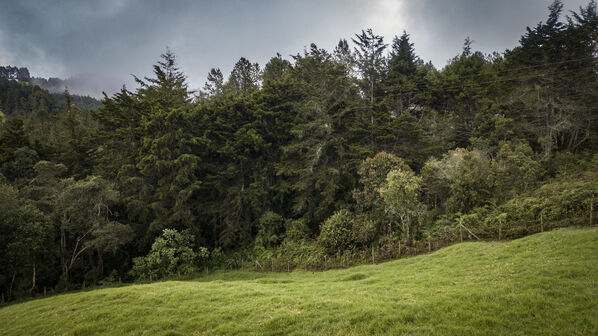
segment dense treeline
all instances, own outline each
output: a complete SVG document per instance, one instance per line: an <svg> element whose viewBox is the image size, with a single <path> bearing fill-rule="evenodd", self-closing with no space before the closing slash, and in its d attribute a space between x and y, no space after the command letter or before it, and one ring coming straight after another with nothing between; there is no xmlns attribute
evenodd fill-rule
<svg viewBox="0 0 598 336"><path fill-rule="evenodd" d="M226 80L220 69L211 69L204 89L192 93L169 50L155 66L153 78L136 78L139 87L133 92L123 88L90 114L84 113L66 92L61 111L48 126L41 113L24 111L2 121L0 132L0 290L5 300L44 290L136 278L156 278L190 273L202 267L239 267L249 262L258 269L321 268L363 260L378 260L421 252L461 239L511 238L557 226L592 223L598 192L598 54L598 12L594 1L561 21L562 2L556 1L550 6L548 19L527 30L516 49L484 56L466 39L462 52L440 71L418 57L406 31L388 44L371 30L361 31L350 42L342 39L331 53L314 45L288 60L277 54L263 68L241 57ZM5 104L14 95L1 89L0 103Z"/></svg>

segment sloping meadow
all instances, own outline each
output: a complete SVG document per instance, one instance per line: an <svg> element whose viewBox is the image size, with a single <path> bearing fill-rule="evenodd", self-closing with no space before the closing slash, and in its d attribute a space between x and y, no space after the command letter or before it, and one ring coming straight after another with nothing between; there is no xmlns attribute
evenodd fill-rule
<svg viewBox="0 0 598 336"><path fill-rule="evenodd" d="M598 228L574 229L569 228L539 234L508 242L471 242L455 245L430 254L378 264L321 272L294 271L290 273L218 272L190 281L170 281L66 294L0 308L0 335L93 335L100 334L123 335L298 335L315 334L338 335L389 334L440 335L470 334L475 335L586 335L598 333Z"/></svg>

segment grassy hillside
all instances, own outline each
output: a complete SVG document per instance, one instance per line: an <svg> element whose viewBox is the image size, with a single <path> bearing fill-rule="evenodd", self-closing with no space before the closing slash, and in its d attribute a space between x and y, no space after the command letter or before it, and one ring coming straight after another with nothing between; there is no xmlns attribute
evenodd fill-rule
<svg viewBox="0 0 598 336"><path fill-rule="evenodd" d="M510 242L464 243L443 249L435 253L386 263L318 273L302 272L268 274L243 272L216 273L193 281L172 281L97 290L61 295L0 308L0 335L86 335L103 334L126 335L205 335L232 334L300 335L313 334L340 335L385 334L436 335L470 334L475 335L499 334L506 335L581 335L598 334L598 228L585 229L564 229L535 235Z"/></svg>

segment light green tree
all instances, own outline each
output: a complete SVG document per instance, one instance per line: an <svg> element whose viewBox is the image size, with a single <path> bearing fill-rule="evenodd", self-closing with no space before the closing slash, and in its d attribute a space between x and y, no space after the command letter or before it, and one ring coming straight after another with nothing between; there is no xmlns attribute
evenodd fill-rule
<svg viewBox="0 0 598 336"><path fill-rule="evenodd" d="M380 188L379 192L384 201L385 210L389 217L389 231L392 232L392 223L398 220L400 224L402 237L406 245L409 244L411 238L410 233L417 224L424 213L424 205L419 199L422 179L409 170L396 169L388 173L385 185Z"/></svg>

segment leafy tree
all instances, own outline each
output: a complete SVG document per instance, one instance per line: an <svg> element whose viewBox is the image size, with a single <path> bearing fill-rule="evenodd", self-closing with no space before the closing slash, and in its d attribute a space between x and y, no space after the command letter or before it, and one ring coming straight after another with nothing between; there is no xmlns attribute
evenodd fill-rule
<svg viewBox="0 0 598 336"><path fill-rule="evenodd" d="M454 213L458 212L465 213L477 206L481 205L488 201L492 195L492 185L490 165L490 161L484 153L478 150L467 150L459 148L443 155L442 160L430 159L423 168L424 184L428 199L445 200L444 205L446 210Z"/></svg>
<svg viewBox="0 0 598 336"><path fill-rule="evenodd" d="M333 54L335 61L345 66L349 70L348 73L351 77L353 75L355 64L355 57L350 48L348 43L346 39L341 39L335 48Z"/></svg>
<svg viewBox="0 0 598 336"><path fill-rule="evenodd" d="M4 121L0 130L0 173L11 182L19 184L24 179L31 178L33 174L33 166L39 159L39 155L32 147L27 133L24 129L24 124L21 119L15 118Z"/></svg>
<svg viewBox="0 0 598 336"><path fill-rule="evenodd" d="M0 159L2 163L12 160L14 153L18 148L27 147L30 143L27 135L24 129L24 124L22 119L15 118L13 119L9 119L3 122L0 132Z"/></svg>
<svg viewBox="0 0 598 336"><path fill-rule="evenodd" d="M92 115L98 121L98 126L93 135L96 148L92 153L95 160L95 170L103 176L125 183L128 174L135 165L137 153L141 144L141 138L143 134L142 119L147 112L140 100L134 94L123 87L122 89L111 97L104 95L103 105Z"/></svg>
<svg viewBox="0 0 598 336"><path fill-rule="evenodd" d="M30 293L37 289L37 281L41 274L52 268L51 258L54 253L54 231L50 221L46 216L33 206L25 202L19 197L18 192L15 188L5 184L0 184L0 261L0 292L5 293L6 298L12 298L14 290L20 289L21 285Z"/></svg>
<svg viewBox="0 0 598 336"><path fill-rule="evenodd" d="M440 122L443 124L448 123L452 126L443 136L446 149L452 149L458 147L464 148L468 146L477 126L478 115L493 107L495 97L501 92L500 82L497 78L497 74L493 64L480 51L472 52L471 46L472 41L466 38L462 53L452 59L435 80L431 80L430 89L432 94L431 101L432 108L440 112L443 118ZM494 115L497 111L491 111Z"/></svg>
<svg viewBox="0 0 598 336"><path fill-rule="evenodd" d="M63 189L56 206L60 228L61 260L64 281L70 282L71 271L83 253L87 252L92 255L96 253L97 263L94 267L96 275L94 281L99 276L102 269L102 254L110 249L114 250L129 242L132 238L132 232L131 228L112 219L114 215L112 211L113 206L118 200L118 193L110 182L95 176L91 176L76 182L71 179L63 180Z"/></svg>
<svg viewBox="0 0 598 336"><path fill-rule="evenodd" d="M379 189L380 194L384 200L385 210L391 219L391 223L397 218L401 226L401 234L404 240L405 244L409 244L413 236L412 232L416 232L417 225L424 213L424 205L419 201L422 179L416 175L410 170L395 169L388 173L386 180L386 184ZM392 234L392 224L389 224L389 233Z"/></svg>
<svg viewBox="0 0 598 336"><path fill-rule="evenodd" d="M39 159L38 153L34 150L28 147L23 147L14 151L12 160L3 164L0 168L0 171L6 178L20 185L19 181L27 180L33 176L33 168Z"/></svg>
<svg viewBox="0 0 598 336"><path fill-rule="evenodd" d="M364 159L357 173L359 177L359 183L361 188L353 191L353 197L356 202L356 209L358 213L364 214L364 222L370 221L376 224L380 232L390 233L387 223L387 218L385 208L384 201L379 191L387 182L387 176L391 171L396 170L410 171L411 170L402 159L392 154L384 152L380 152L373 157Z"/></svg>
<svg viewBox="0 0 598 336"><path fill-rule="evenodd" d="M541 165L535 158L535 156L530 146L523 142L516 142L512 143L506 142L500 148L495 159L492 162L492 167L494 182L500 194L507 198L514 196L518 193L527 191L539 178L542 171Z"/></svg>

